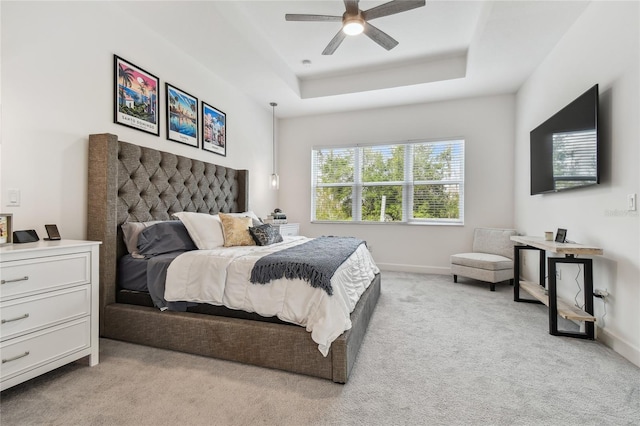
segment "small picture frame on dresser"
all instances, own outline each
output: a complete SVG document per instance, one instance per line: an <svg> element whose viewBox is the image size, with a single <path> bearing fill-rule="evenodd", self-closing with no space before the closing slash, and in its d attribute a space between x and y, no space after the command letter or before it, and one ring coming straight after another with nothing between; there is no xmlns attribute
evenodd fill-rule
<svg viewBox="0 0 640 426"><path fill-rule="evenodd" d="M12 237L13 233L12 224L12 214L8 213L0 213L0 246L4 246L7 245L12 244Z"/></svg>

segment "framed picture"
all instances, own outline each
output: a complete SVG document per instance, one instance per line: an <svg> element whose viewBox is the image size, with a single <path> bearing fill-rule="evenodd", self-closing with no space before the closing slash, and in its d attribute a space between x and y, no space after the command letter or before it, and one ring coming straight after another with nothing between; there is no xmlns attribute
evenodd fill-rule
<svg viewBox="0 0 640 426"><path fill-rule="evenodd" d="M226 114L204 102L201 102L202 108L202 112L201 116L202 122L202 149L208 151L224 156L226 156Z"/></svg>
<svg viewBox="0 0 640 426"><path fill-rule="evenodd" d="M159 78L114 54L115 72L114 96L115 100L114 122L123 125L159 136L159 111L158 107L159 89Z"/></svg>
<svg viewBox="0 0 640 426"><path fill-rule="evenodd" d="M166 86L167 133L167 139L189 145L198 148L198 99L195 97L165 82Z"/></svg>
<svg viewBox="0 0 640 426"><path fill-rule="evenodd" d="M557 231L555 239L555 242L560 243L565 243L566 239L567 230L566 229L558 228Z"/></svg>
<svg viewBox="0 0 640 426"><path fill-rule="evenodd" d="M0 213L0 246L8 245L12 243L12 214L4 213Z"/></svg>

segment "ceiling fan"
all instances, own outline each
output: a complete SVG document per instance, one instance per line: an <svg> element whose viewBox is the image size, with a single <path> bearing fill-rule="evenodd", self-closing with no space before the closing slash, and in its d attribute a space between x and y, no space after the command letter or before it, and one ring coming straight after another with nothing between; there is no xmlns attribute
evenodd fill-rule
<svg viewBox="0 0 640 426"><path fill-rule="evenodd" d="M390 50L398 45L398 41L374 26L367 21L377 18L388 16L424 6L426 2L425 0L411 1L413 0L397 0L391 1L364 11L359 9L358 4L359 0L344 0L346 12L341 16L301 14L286 14L284 18L288 21L302 21L331 22L342 21L342 28L332 39L322 53L324 55L332 55L347 35L356 35L363 32L375 42L387 50Z"/></svg>

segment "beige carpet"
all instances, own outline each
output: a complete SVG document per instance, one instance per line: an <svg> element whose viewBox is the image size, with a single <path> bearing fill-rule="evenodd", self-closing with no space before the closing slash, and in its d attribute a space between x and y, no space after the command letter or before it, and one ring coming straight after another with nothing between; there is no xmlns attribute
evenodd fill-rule
<svg viewBox="0 0 640 426"><path fill-rule="evenodd" d="M0 414L1 426L18 425L439 425L640 425L640 369L598 342L549 336L546 307L513 302L509 285L500 286L492 293L484 285L461 278L455 285L448 276L399 273L383 273L382 293L349 383L345 385L299 375L101 339L100 364L92 369L79 361L1 393Z"/></svg>

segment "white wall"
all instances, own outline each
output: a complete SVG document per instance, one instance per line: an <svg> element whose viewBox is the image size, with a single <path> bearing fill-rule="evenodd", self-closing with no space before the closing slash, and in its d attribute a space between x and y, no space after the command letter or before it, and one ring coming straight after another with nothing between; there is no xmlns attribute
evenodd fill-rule
<svg viewBox="0 0 640 426"><path fill-rule="evenodd" d="M365 239L373 249L373 254L380 267L387 270L400 270L449 274L449 255L471 250L473 229L480 226L499 227L513 227L513 178L514 95L499 96L324 115L279 120L278 124L279 146L279 169L281 180L279 203L290 221L300 222L301 233L308 236L331 235L352 235ZM465 226L441 226L382 224L351 225L347 224L310 224L311 148L317 145L340 145L360 143L394 142L406 140L447 138L462 137L465 141Z"/></svg>
<svg viewBox="0 0 640 426"><path fill-rule="evenodd" d="M626 212L627 194L638 193L640 184L639 166L640 68L639 2L593 2L517 94L516 136L515 213L517 228L531 235L541 235L544 231L567 227L569 240L604 248L604 256L594 258L594 288L608 289L611 295L607 300L605 318L603 302L597 298L594 303L600 329L597 337L640 366L640 233L638 212ZM600 123L604 145L601 185L563 193L529 196L529 131L598 82L600 90ZM576 266L566 266L558 291L573 298L577 290L575 280Z"/></svg>
<svg viewBox="0 0 640 426"><path fill-rule="evenodd" d="M263 216L271 210L276 195L267 189L271 163L263 161L271 156L271 113L268 105L257 105L182 51L145 27L144 22L129 19L123 7L109 2L1 2L2 55L1 180L2 212L14 213L14 229L36 229L40 236L46 236L43 224L57 223L63 237L80 239L86 237L87 163L88 135L94 133L114 133L126 141L230 167L250 170L251 208ZM166 139L165 81L170 83L227 113L228 148L226 158ZM161 129L159 137L113 123L114 53L160 77L160 107ZM6 207L8 188L16 188L21 190L21 207Z"/></svg>

